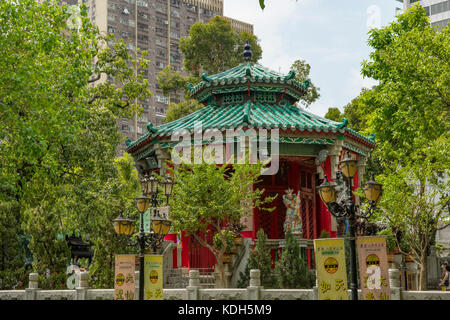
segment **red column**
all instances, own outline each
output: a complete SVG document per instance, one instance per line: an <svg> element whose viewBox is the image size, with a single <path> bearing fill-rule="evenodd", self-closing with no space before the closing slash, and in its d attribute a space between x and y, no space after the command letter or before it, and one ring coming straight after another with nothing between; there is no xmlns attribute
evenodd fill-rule
<svg viewBox="0 0 450 320"><path fill-rule="evenodd" d="M189 266L189 236L188 238L185 234L185 231L183 231L181 237L181 246L182 250L181 255L181 267L188 268Z"/></svg>
<svg viewBox="0 0 450 320"><path fill-rule="evenodd" d="M337 237L337 232L333 231L331 231L331 214L326 206L320 198L320 214L321 218L320 219L321 223L320 227L320 231L325 230L330 233L330 237L333 238ZM324 165L324 173L327 178L330 182L334 180L331 177L331 164L330 157L327 157L327 158ZM320 185L322 182L324 181L320 181Z"/></svg>

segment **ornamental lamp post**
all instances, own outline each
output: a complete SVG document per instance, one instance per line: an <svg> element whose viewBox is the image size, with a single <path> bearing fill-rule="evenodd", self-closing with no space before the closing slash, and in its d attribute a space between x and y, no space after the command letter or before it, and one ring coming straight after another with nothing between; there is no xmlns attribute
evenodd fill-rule
<svg viewBox="0 0 450 320"><path fill-rule="evenodd" d="M348 221L349 226L350 256L350 287L352 300L358 300L357 283L357 269L356 246L356 218L368 219L373 213L375 207L378 203L382 194L382 185L375 182L373 178L364 185L364 193L370 204L370 208L366 211L361 210L357 215L357 206L353 200L352 185L352 180L357 171L357 160L352 159L348 151L345 159L339 162L342 174L346 179L348 193L346 197L338 203L336 197L335 185L329 182L326 176L323 183L318 187L320 197L327 207L331 214L337 218L344 218Z"/></svg>
<svg viewBox="0 0 450 320"><path fill-rule="evenodd" d="M147 174L141 180L142 189L143 195L135 198L136 207L140 215L140 226L135 245L139 245L139 270L140 274L139 279L139 300L144 300L144 262L145 248L148 246L152 247L154 254L158 246L163 242L164 238L169 231L171 226L171 221L166 217L161 217L157 209L157 205L158 185L162 184L168 201L171 195L174 182L167 178L166 177L165 181L160 183L157 178L152 174L149 178ZM114 228L117 234L131 236L134 232L134 220L128 218L123 218L121 213L120 216L113 221ZM156 213L151 219L151 229L150 234L145 234L144 229L144 214L149 208L152 203L152 211ZM170 184L170 187L165 185Z"/></svg>

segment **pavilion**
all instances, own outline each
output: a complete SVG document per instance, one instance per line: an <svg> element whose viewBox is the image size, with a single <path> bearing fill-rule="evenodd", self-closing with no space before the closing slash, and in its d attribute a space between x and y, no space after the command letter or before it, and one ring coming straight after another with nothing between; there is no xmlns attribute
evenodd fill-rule
<svg viewBox="0 0 450 320"><path fill-rule="evenodd" d="M262 177L262 182L257 186L265 189L267 195L279 194L273 205L277 209L269 214L255 209L246 222L246 227L241 236L254 239L258 230L262 227L270 240L284 239L283 225L286 215L286 209L282 197L288 188L293 189L295 195L300 190L300 209L302 221L302 237L306 239L317 239L323 230L329 232L332 237L336 237L337 226L334 218L320 199L317 190L325 175L333 182L339 169L339 161L349 152L351 156L358 161L358 170L353 182L355 190L360 185L368 155L375 146L374 137L367 137L347 127L348 121L338 122L320 117L296 105L299 100L308 91L309 81L298 82L293 71L285 75L270 70L256 63L252 63L248 61L216 75L202 75L202 81L196 85L189 85L191 96L203 104L204 108L172 122L153 127L150 122L147 127L148 132L136 141L127 140L127 152L131 153L141 174L155 170L165 173L165 162L170 159L169 149L176 147L179 141L172 141L172 135L183 129L195 134L196 124L201 122L203 130L216 130L224 133L228 130L242 131L255 130L271 130L278 129L279 134L277 138L278 146L279 168L276 174ZM182 244L181 267L205 268L214 266L215 258L207 249L199 247L192 239L183 235L180 240ZM234 141L225 140L222 145L226 158L232 153ZM312 250L308 249L307 258L310 265L313 258ZM247 44L244 56L249 57L252 52ZM165 239L177 241L175 235L168 235ZM205 145L212 141L200 141Z"/></svg>

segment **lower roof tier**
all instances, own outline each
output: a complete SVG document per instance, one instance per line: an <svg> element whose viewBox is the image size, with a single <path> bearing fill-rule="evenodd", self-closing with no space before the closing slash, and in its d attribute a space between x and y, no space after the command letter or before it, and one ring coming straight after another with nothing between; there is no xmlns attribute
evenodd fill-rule
<svg viewBox="0 0 450 320"><path fill-rule="evenodd" d="M320 133L345 134L358 141L372 148L375 146L374 138L365 136L345 126L349 123L346 119L341 123L317 116L309 112L302 108L285 103L280 105L265 103L255 103L248 101L242 104L237 104L222 106L218 106L210 104L201 109L175 121L161 125L157 127L153 127L151 123L147 124L148 131L144 136L133 142L127 139L127 151L132 152L136 151L151 141L160 140L165 137L169 137L174 133L180 130L187 130L192 133L201 122L201 129L204 131L214 129L223 131L230 129L250 128L261 129L273 129L316 132Z"/></svg>

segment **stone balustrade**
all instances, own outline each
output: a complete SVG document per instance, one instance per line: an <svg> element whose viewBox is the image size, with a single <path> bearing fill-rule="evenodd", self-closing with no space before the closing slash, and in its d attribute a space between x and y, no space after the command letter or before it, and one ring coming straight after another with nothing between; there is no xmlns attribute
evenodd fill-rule
<svg viewBox="0 0 450 320"><path fill-rule="evenodd" d="M189 286L182 289L163 289L163 296L164 300L316 300L318 295L317 287L310 289L266 289L261 286L260 274L260 270L251 270L249 287L242 289L211 289L203 288L200 284L200 274L198 270L191 270L189 274ZM88 273L85 272L80 274L79 286L73 290L43 290L38 288L38 273L31 273L29 276L29 287L24 290L8 290L0 291L0 300L114 300L114 289L89 289L88 284ZM391 288L391 300L450 300L450 291L403 291L400 285L400 272L396 269L390 269L389 273ZM136 272L136 292L138 292L138 284L139 272Z"/></svg>

